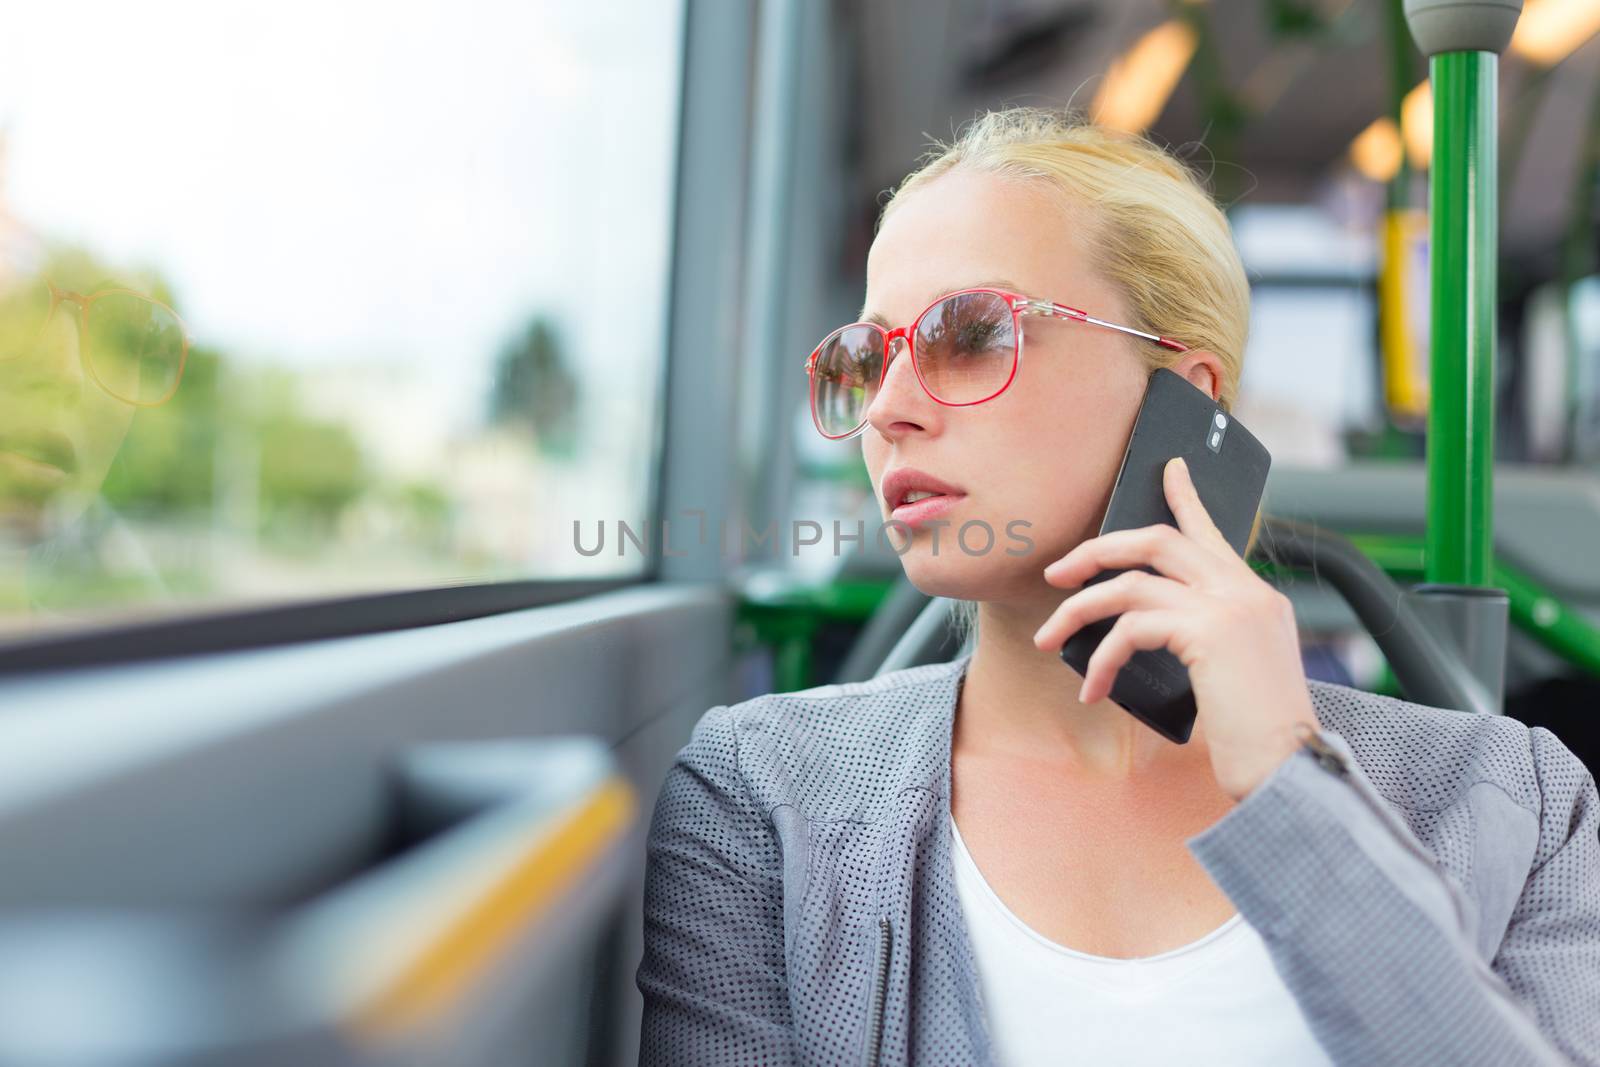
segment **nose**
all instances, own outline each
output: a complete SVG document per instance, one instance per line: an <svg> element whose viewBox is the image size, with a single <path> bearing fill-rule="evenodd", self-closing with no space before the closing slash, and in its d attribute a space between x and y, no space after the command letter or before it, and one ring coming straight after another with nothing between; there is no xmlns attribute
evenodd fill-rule
<svg viewBox="0 0 1600 1067"><path fill-rule="evenodd" d="M917 377L911 356L909 338L901 331L889 336L886 351L887 369L881 386L867 407L866 418L868 424L887 437L897 436L918 428L926 428L936 416L932 409L937 407L936 403L923 389Z"/></svg>

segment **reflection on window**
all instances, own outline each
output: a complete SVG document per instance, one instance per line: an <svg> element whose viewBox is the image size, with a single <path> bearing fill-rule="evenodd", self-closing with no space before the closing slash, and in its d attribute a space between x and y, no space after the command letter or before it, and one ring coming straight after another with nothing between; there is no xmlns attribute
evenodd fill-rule
<svg viewBox="0 0 1600 1067"><path fill-rule="evenodd" d="M0 24L0 634L225 605L506 578L596 576L637 572L642 555L579 554L570 537L574 520L645 524L662 358L681 8L663 0L610 4L281 4L248 12L197 2L158 7L93 2L73 10L94 33L64 33L48 4L9 7Z"/></svg>

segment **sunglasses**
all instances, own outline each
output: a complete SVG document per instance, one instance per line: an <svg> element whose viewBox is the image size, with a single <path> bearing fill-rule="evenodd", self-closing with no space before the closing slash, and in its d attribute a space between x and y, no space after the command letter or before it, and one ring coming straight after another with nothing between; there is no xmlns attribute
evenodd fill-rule
<svg viewBox="0 0 1600 1067"><path fill-rule="evenodd" d="M125 403L141 407L156 407L173 397L184 371L189 347L188 331L176 312L163 303L134 290L117 287L101 289L86 295L58 288L48 279L38 277L10 286L0 286L0 366L36 350L48 326L63 305L71 305L85 364L93 381L106 393Z"/></svg>
<svg viewBox="0 0 1600 1067"><path fill-rule="evenodd" d="M907 327L888 329L875 322L857 322L832 331L807 358L812 418L819 432L828 439L844 440L860 432L866 424L866 411L886 377L891 347L896 339L905 339L918 381L932 400L947 406L968 406L988 401L1003 393L1015 378L1021 359L1021 316L1036 313L1124 332L1175 351L1187 351L1187 346L1170 339L1089 316L1081 310L1000 289L974 288L955 291L934 301Z"/></svg>

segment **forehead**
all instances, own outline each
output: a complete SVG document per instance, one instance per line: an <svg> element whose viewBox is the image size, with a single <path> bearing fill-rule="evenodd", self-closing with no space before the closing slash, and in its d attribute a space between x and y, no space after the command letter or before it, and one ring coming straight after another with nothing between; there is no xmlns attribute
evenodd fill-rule
<svg viewBox="0 0 1600 1067"><path fill-rule="evenodd" d="M897 200L874 241L868 257L866 296L860 320L904 325L940 296L959 289L981 287L1005 288L1035 297L1069 303L1096 303L1103 290L1092 277L1084 254L1083 211L1042 181L957 170L945 174Z"/></svg>
<svg viewBox="0 0 1600 1067"><path fill-rule="evenodd" d="M962 290L984 288L997 289L1033 296L1033 288L1006 278L990 278L974 278L967 281L945 285L929 291L927 297L919 307L919 311L926 308L944 295ZM873 322L889 330L896 325L884 313L872 310L869 286L869 297L856 321ZM910 324L911 314L902 318L902 324Z"/></svg>

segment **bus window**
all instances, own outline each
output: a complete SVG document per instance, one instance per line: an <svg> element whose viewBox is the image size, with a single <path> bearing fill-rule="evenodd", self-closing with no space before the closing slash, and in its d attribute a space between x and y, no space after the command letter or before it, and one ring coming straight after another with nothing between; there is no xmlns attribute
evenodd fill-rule
<svg viewBox="0 0 1600 1067"><path fill-rule="evenodd" d="M46 6L8 8L0 34L0 635L18 636L211 607L504 579L630 576L644 569L642 555L572 551L572 519L584 515L642 526L654 471L677 124L680 4L629 5L291 4L251 15L194 2L140 9L98 1L75 8L69 33Z"/></svg>

